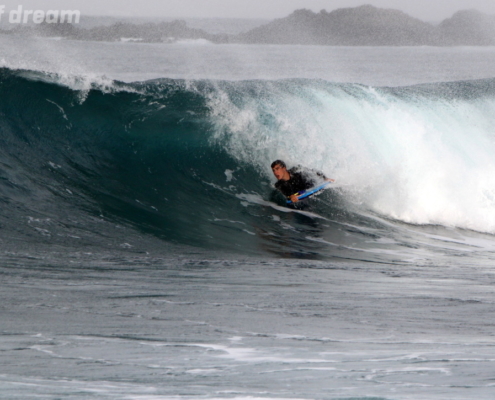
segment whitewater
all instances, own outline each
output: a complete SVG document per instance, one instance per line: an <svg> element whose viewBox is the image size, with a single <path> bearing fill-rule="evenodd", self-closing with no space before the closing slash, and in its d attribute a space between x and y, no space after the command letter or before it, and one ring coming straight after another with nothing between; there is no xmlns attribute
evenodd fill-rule
<svg viewBox="0 0 495 400"><path fill-rule="evenodd" d="M53 39L24 39L0 37L0 217L1 327L0 399L359 399L363 400L438 399L492 399L495 388L495 342L493 338L495 222L495 47L426 48L216 45L203 41L166 44L77 42ZM270 164L274 159L319 170L336 180L331 188L310 199L301 210L286 208L284 197L274 190Z"/></svg>

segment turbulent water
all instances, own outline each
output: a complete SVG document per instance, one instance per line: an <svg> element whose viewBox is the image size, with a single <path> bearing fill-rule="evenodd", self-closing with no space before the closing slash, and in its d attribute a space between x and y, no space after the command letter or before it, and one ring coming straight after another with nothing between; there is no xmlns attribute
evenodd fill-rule
<svg viewBox="0 0 495 400"><path fill-rule="evenodd" d="M30 237L35 230L45 241L68 243L91 239L102 233L99 220L122 222L133 226L137 232L149 233L169 242L247 254L323 259L336 257L361 260L424 259L450 253L452 246L463 254L493 249L478 232L490 234L495 231L494 121L495 103L495 81L488 80L408 87L395 89L331 83L315 80L250 81L233 82L189 81L164 79L131 84L113 82L80 91L60 84L61 78L52 74L4 69L1 74L2 150L2 199L7 206L2 211L3 223L16 238ZM290 165L302 163L337 179L333 187L298 210L284 208L284 198L273 189L270 163L280 157Z"/></svg>
<svg viewBox="0 0 495 400"><path fill-rule="evenodd" d="M0 398L50 398L145 399L178 398L280 398L490 399L494 383L492 268L495 246L495 78L395 86L382 86L298 77L279 79L159 79L131 82L8 66L0 70L0 214L3 286L1 352L8 362L0 370ZM294 210L286 207L284 198L274 189L270 163L277 159L319 170L336 180L330 187Z"/></svg>

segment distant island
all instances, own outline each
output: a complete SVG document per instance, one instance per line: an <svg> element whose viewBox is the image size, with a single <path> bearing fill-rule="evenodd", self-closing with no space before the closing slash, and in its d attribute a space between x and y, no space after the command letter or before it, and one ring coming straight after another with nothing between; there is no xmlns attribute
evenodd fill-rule
<svg viewBox="0 0 495 400"><path fill-rule="evenodd" d="M41 37L54 37L74 40L97 41L127 41L151 43L171 43L181 40L196 40L201 39L213 42L223 42L227 40L227 35L210 34L200 29L189 28L184 20L176 20L171 22L150 23L136 24L125 22L117 22L109 26L98 26L90 28L80 28L75 24L63 23L55 24L43 23L38 25L18 26L13 29L8 29L0 30L0 34L15 36L28 37L32 36Z"/></svg>
<svg viewBox="0 0 495 400"><path fill-rule="evenodd" d="M442 46L467 45L475 46L486 45L495 45L495 16L487 15L475 10L460 11L436 26L412 17L398 10L378 8L370 5L365 5L355 8L344 8L329 12L322 10L318 14L306 9L296 11L286 18L278 19L238 36L238 40L243 43L298 44L345 46Z"/></svg>
<svg viewBox="0 0 495 400"><path fill-rule="evenodd" d="M285 18L277 19L243 33L235 35L209 33L201 29L194 29L187 26L186 22L180 20L169 22L136 24L125 22L119 22L109 26L103 26L84 29L72 24L62 23L54 24L44 23L37 25L21 26L8 30L0 30L1 34L28 36L59 37L75 40L106 41L130 41L154 43L171 43L181 40L206 40L213 43L265 44L317 45L342 46L484 46L495 45L495 16L485 14L475 10L465 10L456 12L453 16L437 25L431 24L412 17L399 10L377 8L369 4L353 8L343 8L328 12L323 10L318 13L305 9L297 10Z"/></svg>

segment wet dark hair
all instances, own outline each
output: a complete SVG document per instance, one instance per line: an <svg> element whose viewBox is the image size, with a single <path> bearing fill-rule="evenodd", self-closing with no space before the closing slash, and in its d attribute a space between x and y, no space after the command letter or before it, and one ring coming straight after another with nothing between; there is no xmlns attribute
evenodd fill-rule
<svg viewBox="0 0 495 400"><path fill-rule="evenodd" d="M272 170L275 166L280 165L282 167L286 168L286 167L285 163L281 160L278 160L274 161L271 165Z"/></svg>

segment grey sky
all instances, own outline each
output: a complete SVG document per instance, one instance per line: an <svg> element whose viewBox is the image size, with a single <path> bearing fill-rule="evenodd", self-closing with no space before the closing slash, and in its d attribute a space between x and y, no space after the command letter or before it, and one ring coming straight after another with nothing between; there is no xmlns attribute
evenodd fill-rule
<svg viewBox="0 0 495 400"><path fill-rule="evenodd" d="M84 15L146 16L161 17L206 17L251 18L265 18L272 19L286 16L296 9L307 8L317 12L323 9L330 11L337 8L358 6L364 4L372 4L378 7L399 9L410 15L426 21L439 21L449 17L456 11L462 9L476 9L489 14L495 14L495 0L15 0L0 0L0 5L4 5L7 12L22 5L24 9L40 10L79 10Z"/></svg>

